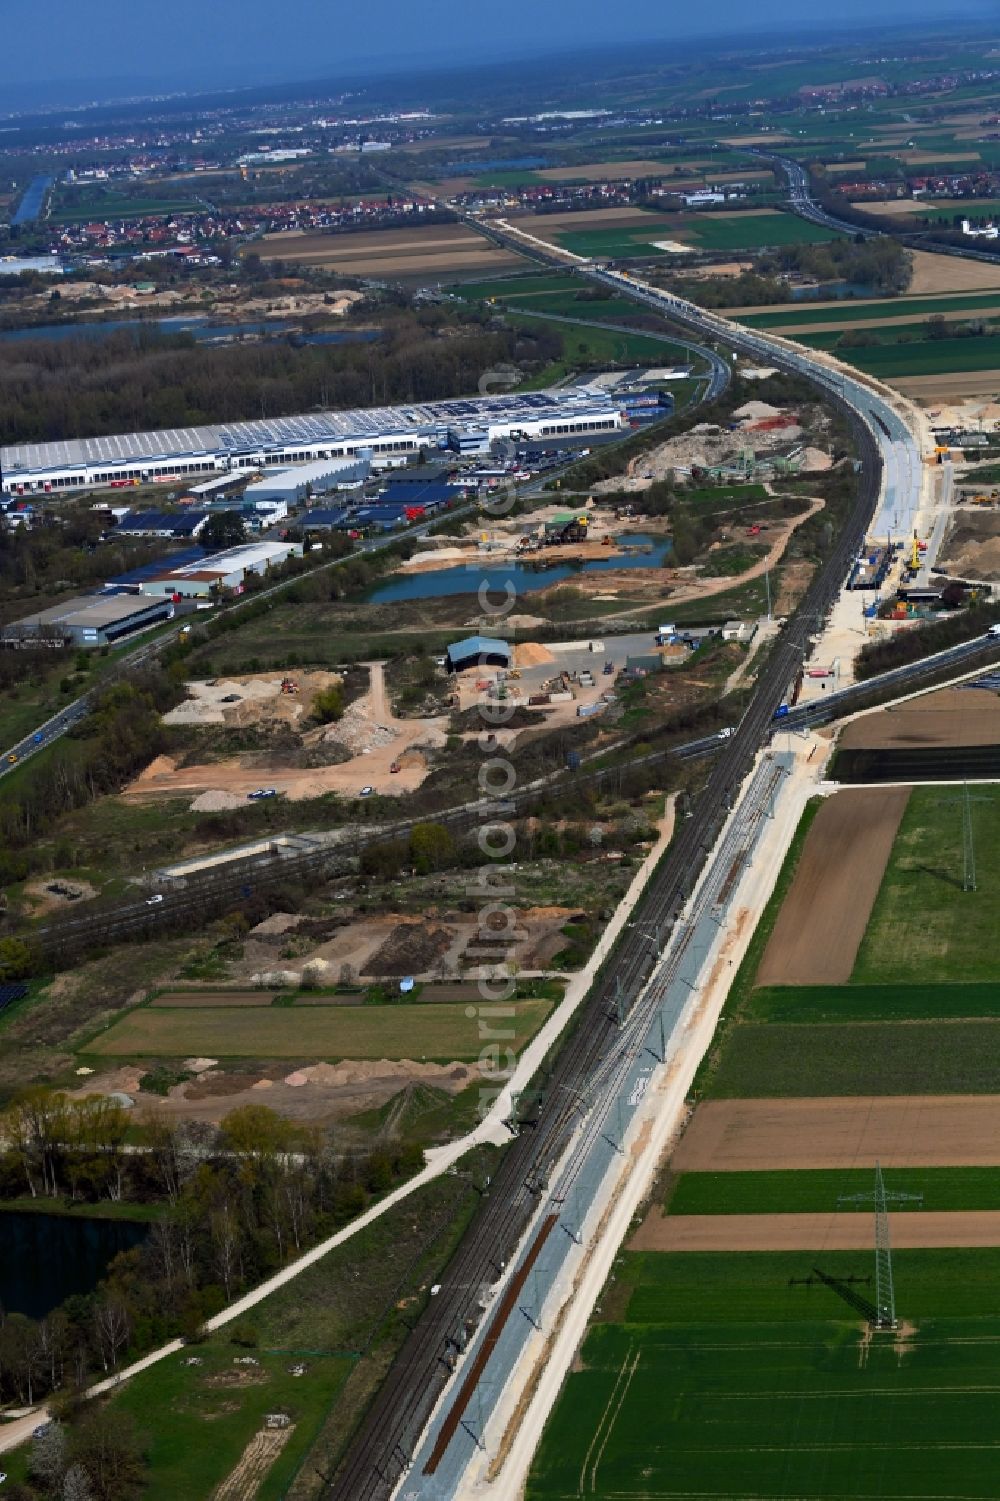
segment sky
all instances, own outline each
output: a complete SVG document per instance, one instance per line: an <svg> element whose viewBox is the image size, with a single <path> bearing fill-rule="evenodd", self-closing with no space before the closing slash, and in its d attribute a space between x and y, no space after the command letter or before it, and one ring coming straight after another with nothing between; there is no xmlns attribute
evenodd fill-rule
<svg viewBox="0 0 1000 1501"><path fill-rule="evenodd" d="M327 0L40 0L0 0L0 31L6 56L0 106L30 107L32 88L40 103L48 103L48 86L63 81L111 84L114 94L143 94L151 88L228 86L402 69L472 59L487 62L551 52L567 45L574 49L699 35L722 36L735 27L744 36L758 29L769 41L784 23L800 32L813 16L843 28L934 17L995 16L993 0L837 0L837 5L816 7L793 0L702 0L698 6L675 5L666 0L629 0L627 32L621 24L622 13L603 0Z"/></svg>

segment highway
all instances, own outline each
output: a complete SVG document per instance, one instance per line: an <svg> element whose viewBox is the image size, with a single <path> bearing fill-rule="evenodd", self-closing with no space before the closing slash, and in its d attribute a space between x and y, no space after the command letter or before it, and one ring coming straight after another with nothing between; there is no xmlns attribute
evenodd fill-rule
<svg viewBox="0 0 1000 1501"><path fill-rule="evenodd" d="M590 1099L594 1110L606 1102L600 1080L619 1042L619 1007L628 1015L652 968L650 946L638 926L626 932L584 1006L576 1027L556 1060L537 1118L513 1140L498 1168L480 1210L446 1270L440 1290L410 1335L353 1441L327 1496L333 1501L384 1501L408 1466L447 1372L448 1354L464 1330L475 1328L481 1316L479 1290L496 1280L498 1264L511 1258L534 1210L541 1185L547 1182L576 1129L579 1099ZM803 601L776 642L764 666L754 697L734 735L723 743L704 786L637 910L637 921L667 934L692 890L761 747L771 735L774 716L799 669L811 635L839 591L875 508L882 477L882 457L865 398L865 419L856 416L838 389L828 396L853 425L862 462L857 500L827 563L815 576ZM665 312L660 294L625 280L622 291ZM699 310L684 304L687 320L702 332ZM753 349L771 352L764 340L749 336ZM620 287L613 273L589 273ZM771 362L789 366L784 351Z"/></svg>
<svg viewBox="0 0 1000 1501"><path fill-rule="evenodd" d="M605 1111L612 1097L607 1071L619 1045L619 1017L626 1022L650 972L650 946L638 925L627 931L595 985L574 1030L555 1062L537 1118L517 1135L502 1160L481 1208L445 1272L440 1290L411 1333L352 1442L327 1495L328 1501L386 1501L409 1469L453 1356L482 1319L481 1290L496 1281L499 1267L513 1254L542 1190L574 1135L581 1098L590 1102L590 1113ZM918 447L889 406L870 387L767 335L746 329L628 275L597 266L580 265L577 273L606 285L699 335L810 381L853 428L860 462L857 499L829 556L769 654L750 705L734 735L722 743L709 776L637 911L639 922L666 936L685 904L761 747L770 739L777 712L870 527L886 481L894 488L893 504L915 512L920 502L921 467ZM518 249L516 236L468 217L471 224L491 239ZM566 264L534 247L533 258L552 265ZM823 701L796 713L820 715L830 704ZM779 723L792 730L799 720L785 715ZM411 1480L405 1494L422 1495L421 1488Z"/></svg>

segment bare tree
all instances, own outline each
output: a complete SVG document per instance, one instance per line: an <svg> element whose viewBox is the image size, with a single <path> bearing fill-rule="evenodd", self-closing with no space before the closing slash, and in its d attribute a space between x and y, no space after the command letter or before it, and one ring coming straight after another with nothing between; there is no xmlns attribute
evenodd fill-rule
<svg viewBox="0 0 1000 1501"><path fill-rule="evenodd" d="M46 1491L56 1494L64 1477L67 1466L67 1437L65 1427L54 1421L43 1425L32 1441L28 1467L31 1478L40 1482Z"/></svg>
<svg viewBox="0 0 1000 1501"><path fill-rule="evenodd" d="M239 1260L239 1232L235 1216L227 1200L210 1218L210 1227L216 1268L222 1281L227 1302L231 1299L231 1291Z"/></svg>
<svg viewBox="0 0 1000 1501"><path fill-rule="evenodd" d="M104 1371L117 1369L119 1355L127 1346L131 1331L127 1305L121 1297L113 1294L96 1303L94 1310L94 1326Z"/></svg>
<svg viewBox="0 0 1000 1501"><path fill-rule="evenodd" d="M66 1472L61 1493L61 1501L95 1501L95 1493L93 1489L87 1472L81 1464L73 1464Z"/></svg>

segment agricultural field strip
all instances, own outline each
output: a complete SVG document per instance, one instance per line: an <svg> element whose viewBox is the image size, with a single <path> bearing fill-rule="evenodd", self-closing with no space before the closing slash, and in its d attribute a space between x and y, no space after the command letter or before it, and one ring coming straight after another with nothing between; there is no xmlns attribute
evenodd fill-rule
<svg viewBox="0 0 1000 1501"><path fill-rule="evenodd" d="M990 1465L983 1459L997 1444L996 1318L990 1314L988 1289L999 1268L996 1251L899 1251L896 1282L906 1287L907 1315L919 1323L903 1340L867 1343L860 1334L858 1314L815 1277L816 1253L628 1253L619 1266L610 1322L592 1326L539 1450L527 1491L528 1501L566 1501L581 1494L621 1498L805 1501L929 1501L930 1497L983 1501L991 1495ZM585 1443L610 1407L637 1348L641 1354L626 1402L616 1410L598 1470L580 1472ZM858 1277L869 1296L870 1258L833 1250L822 1255L823 1271L835 1278Z"/></svg>
<svg viewBox="0 0 1000 1501"><path fill-rule="evenodd" d="M749 326L766 330L803 329L862 325L923 327L918 320L940 315L960 321L962 316L972 317L980 313L990 317L1000 316L1000 290L943 297L929 295L925 298L886 298L877 303L852 301L830 305L803 301L792 311L783 306L780 312L750 313L733 309L724 309L725 314Z"/></svg>
<svg viewBox="0 0 1000 1501"><path fill-rule="evenodd" d="M655 1209L649 1213L630 1243L634 1250L662 1252L813 1250L822 1254L834 1250L870 1251L873 1244L872 1213L860 1214L833 1208L817 1212L792 1212L666 1215ZM902 1217L892 1211L892 1243L894 1248L1000 1247L1000 1210L932 1212L917 1208Z"/></svg>
<svg viewBox="0 0 1000 1501"><path fill-rule="evenodd" d="M424 1057L447 1061L479 1057L482 1047L478 1023L465 1004L443 1003L431 1006L312 1006L290 1019L287 1008L248 1006L244 1015L235 1007L134 1008L82 1047L82 1051L102 1057L140 1056L167 1057L207 1054L222 1057L293 1058L373 1058ZM517 1002L508 1023L516 1035L508 1043L515 1050L523 1047L543 1023L553 1004L542 999Z"/></svg>
<svg viewBox="0 0 1000 1501"><path fill-rule="evenodd" d="M684 1172L670 1182L664 1211L669 1215L817 1214L853 1211L867 1216L871 1210L862 1204L851 1205L838 1202L842 1196L869 1192L872 1178L870 1167L758 1171ZM922 1203L902 1202L893 1213L912 1213L918 1208L926 1212L1000 1211L1000 1165L993 1167L914 1167L892 1169L888 1186L895 1191L922 1196Z"/></svg>
<svg viewBox="0 0 1000 1501"><path fill-rule="evenodd" d="M971 1183L970 1170L1000 1168L1000 1095L871 1095L867 1096L701 1100L671 1160L671 1171L676 1174L806 1174L827 1170L853 1170L864 1164L868 1171L877 1157L892 1172L913 1169L925 1174L942 1167L959 1173L955 1183Z"/></svg>
<svg viewBox="0 0 1000 1501"><path fill-rule="evenodd" d="M843 982L849 979L873 907L909 795L908 789L855 789L838 791L823 801L806 837L791 884L770 935L756 975L761 984Z"/></svg>

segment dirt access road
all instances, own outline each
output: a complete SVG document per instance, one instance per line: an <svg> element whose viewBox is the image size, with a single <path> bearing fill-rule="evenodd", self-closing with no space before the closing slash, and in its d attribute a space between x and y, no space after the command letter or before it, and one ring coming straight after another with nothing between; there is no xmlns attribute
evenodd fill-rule
<svg viewBox="0 0 1000 1501"><path fill-rule="evenodd" d="M909 788L866 788L839 791L823 803L806 838L796 873L770 937L756 979L759 986L805 984L845 984L849 980L909 794Z"/></svg>
<svg viewBox="0 0 1000 1501"><path fill-rule="evenodd" d="M959 1095L709 1101L700 1103L671 1160L672 1172L771 1171L867 1167L878 1159L885 1168L949 1166L1000 1166L1000 1096Z"/></svg>
<svg viewBox="0 0 1000 1501"><path fill-rule="evenodd" d="M648 1215L628 1245L631 1251L720 1252L872 1250L872 1222L870 1213L723 1215L665 1215L658 1205ZM892 1242L894 1249L1000 1246L1000 1211L946 1212L907 1211L892 1215Z"/></svg>
<svg viewBox="0 0 1000 1501"><path fill-rule="evenodd" d="M368 693L350 705L338 723L310 733L310 738L337 740L357 748L349 762L312 768L244 766L237 758L179 768L173 758L158 756L121 794L130 801L189 796L197 799L209 793L231 794L238 803L258 787L273 787L292 801L316 797L332 791L355 798L367 784L380 794L397 795L416 790L427 775L428 765L418 746L444 744L446 719L404 720L393 717L386 700L383 662L369 663L370 683ZM398 773L390 773L391 764L404 760Z"/></svg>

